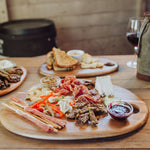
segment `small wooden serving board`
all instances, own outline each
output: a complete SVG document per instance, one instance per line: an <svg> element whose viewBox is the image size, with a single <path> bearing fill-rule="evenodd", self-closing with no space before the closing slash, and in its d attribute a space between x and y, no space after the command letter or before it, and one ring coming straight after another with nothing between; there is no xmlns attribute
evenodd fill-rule
<svg viewBox="0 0 150 150"><path fill-rule="evenodd" d="M23 71L23 73L19 82L15 83L10 83L10 87L5 88L7 89L1 90L0 91L0 96L4 95L11 92L12 91L18 88L24 81L27 75L27 71L24 67L20 67Z"/></svg>
<svg viewBox="0 0 150 150"><path fill-rule="evenodd" d="M117 121L111 118L109 115L100 119L99 120L98 126L93 128L89 125L82 127L82 128L76 125L75 125L74 121L71 121L67 120L67 124L65 128L57 133L46 133L42 131L37 127L27 120L17 115L11 111L5 108L0 112L0 119L3 126L10 131L16 134L27 137L31 138L49 140L74 140L85 139L102 138L111 137L121 135L135 130L142 126L147 120L149 111L147 106L144 101L143 101L135 95L129 91L120 87L116 86L113 86L115 92L115 96L132 104L138 111L133 113L126 121Z"/></svg>
<svg viewBox="0 0 150 150"><path fill-rule="evenodd" d="M56 75L60 77L64 77L68 75L75 75L77 77L86 77L100 75L108 74L118 70L118 66L119 67L117 63L111 60L106 59L102 58L99 58L100 62L104 63L104 64L109 62L110 63L115 64L112 66L108 66L104 65L103 68L89 69L81 69L80 65L75 68L74 70L70 71L60 71L48 70L46 67L46 63L42 64L39 70L39 73L42 75L47 76L51 74L52 75Z"/></svg>

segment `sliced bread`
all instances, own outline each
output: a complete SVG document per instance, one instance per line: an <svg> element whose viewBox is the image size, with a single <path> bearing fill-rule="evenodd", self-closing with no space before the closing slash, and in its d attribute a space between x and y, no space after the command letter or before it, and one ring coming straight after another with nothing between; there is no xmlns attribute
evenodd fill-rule
<svg viewBox="0 0 150 150"><path fill-rule="evenodd" d="M51 70L53 66L53 51L51 51L47 53L46 58L46 62L47 66L46 66L48 70Z"/></svg>
<svg viewBox="0 0 150 150"><path fill-rule="evenodd" d="M61 50L54 47L53 47L52 51L53 51L54 58L55 60L56 66L64 68L65 67L71 67L75 66L78 62L77 60L68 55L67 54L66 52Z"/></svg>

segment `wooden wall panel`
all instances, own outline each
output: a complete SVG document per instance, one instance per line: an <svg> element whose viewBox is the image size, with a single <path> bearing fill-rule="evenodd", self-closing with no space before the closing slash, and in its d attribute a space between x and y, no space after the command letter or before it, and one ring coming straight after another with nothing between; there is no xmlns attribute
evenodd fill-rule
<svg viewBox="0 0 150 150"><path fill-rule="evenodd" d="M8 15L7 11L6 0L0 0L0 23L7 21L8 21Z"/></svg>
<svg viewBox="0 0 150 150"><path fill-rule="evenodd" d="M66 50L78 48L78 49L82 49L95 55L100 54L129 54L133 53L131 45L127 41L125 36L128 22L128 18L137 14L137 7L139 3L137 5L137 0L76 0L7 0L7 4L9 16L10 20L18 19L37 18L43 18L52 19L55 23L57 31L57 35L58 41L60 48Z"/></svg>

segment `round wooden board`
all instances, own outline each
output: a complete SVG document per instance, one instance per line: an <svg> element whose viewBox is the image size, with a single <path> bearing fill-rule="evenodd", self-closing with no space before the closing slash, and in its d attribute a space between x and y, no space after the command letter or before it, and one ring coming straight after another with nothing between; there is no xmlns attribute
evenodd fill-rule
<svg viewBox="0 0 150 150"><path fill-rule="evenodd" d="M105 117L100 119L98 124L97 127L93 128L89 125L82 128L79 128L81 127L75 125L74 121L67 121L67 124L65 128L57 133L46 133L42 131L37 127L27 120L17 115L11 111L4 108L0 113L0 119L3 126L10 131L16 134L27 137L31 138L49 140L74 140L85 139L102 138L111 137L121 135L135 130L142 126L147 120L149 111L147 105L139 98L135 95L129 91L120 87L116 86L114 86L115 96L123 100L125 100L132 104L135 107L139 109L139 112L133 114L126 120L128 121L117 121L111 118L109 115Z"/></svg>
<svg viewBox="0 0 150 150"><path fill-rule="evenodd" d="M46 67L46 63L42 64L39 70L39 73L42 75L46 76L50 75L50 74L59 76L60 77L64 77L68 75L75 75L77 77L86 77L100 75L108 74L118 70L118 66L119 67L117 63L111 60L106 59L102 58L98 58L100 59L100 62L104 63L104 64L108 62L115 64L112 66L108 66L104 65L103 68L89 69L81 69L79 64L79 66L77 66L77 68L71 71L60 71L48 70Z"/></svg>
<svg viewBox="0 0 150 150"><path fill-rule="evenodd" d="M4 95L11 92L12 91L18 88L24 81L27 75L27 71L24 67L20 67L23 71L23 75L21 77L20 81L16 83L10 83L10 87L5 88L7 89L1 90L0 91L0 96Z"/></svg>

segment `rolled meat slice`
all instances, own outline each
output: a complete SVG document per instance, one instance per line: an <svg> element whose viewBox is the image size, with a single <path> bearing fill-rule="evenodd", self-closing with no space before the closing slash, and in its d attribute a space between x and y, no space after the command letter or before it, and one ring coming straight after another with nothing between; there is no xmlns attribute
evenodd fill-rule
<svg viewBox="0 0 150 150"><path fill-rule="evenodd" d="M52 126L41 121L31 115L27 113L22 110L14 108L11 106L7 104L5 104L3 103L4 106L13 111L17 114L25 118L33 123L46 132L57 132L58 130L52 127Z"/></svg>
<svg viewBox="0 0 150 150"><path fill-rule="evenodd" d="M23 106L28 106L28 103L25 101L15 96L11 96L10 99L15 102L22 105Z"/></svg>
<svg viewBox="0 0 150 150"><path fill-rule="evenodd" d="M33 108L27 107L25 109L26 111L38 116L42 118L46 119L55 123L63 128L64 126L65 128L66 122L66 121L60 119L50 116L47 115Z"/></svg>

